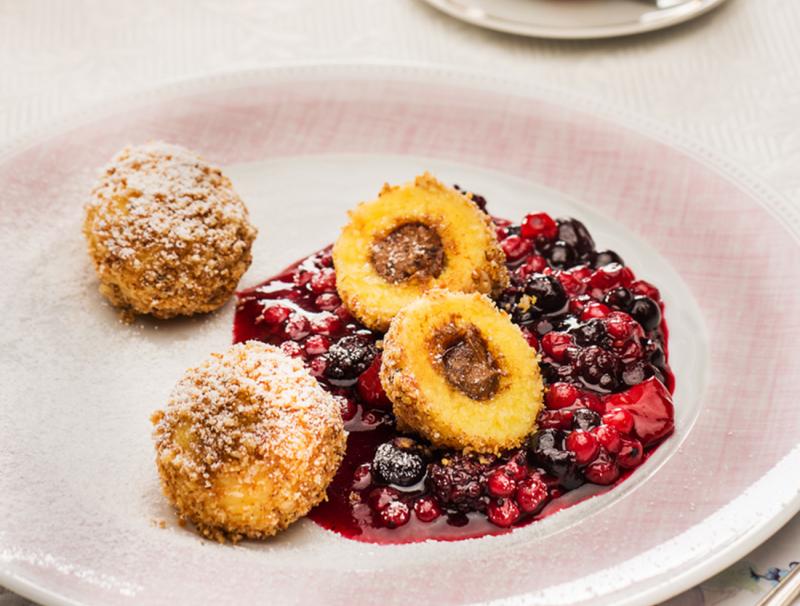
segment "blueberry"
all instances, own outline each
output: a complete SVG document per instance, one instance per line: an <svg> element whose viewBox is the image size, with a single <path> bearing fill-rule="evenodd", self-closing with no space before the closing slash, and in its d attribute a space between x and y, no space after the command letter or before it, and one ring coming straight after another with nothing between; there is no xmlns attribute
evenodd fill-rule
<svg viewBox="0 0 800 606"><path fill-rule="evenodd" d="M373 458L372 469L378 479L384 482L401 486L410 486L422 480L426 471L426 463L425 459L413 440L406 438L396 438L395 440L379 445Z"/></svg>
<svg viewBox="0 0 800 606"><path fill-rule="evenodd" d="M556 268L568 268L575 264L577 258L577 254L573 246L563 241L558 240L547 250L547 255L551 265Z"/></svg>
<svg viewBox="0 0 800 606"><path fill-rule="evenodd" d="M584 431L588 431L594 427L599 426L601 421L600 415L596 412L587 408L581 408L573 412L573 429L579 429Z"/></svg>
<svg viewBox="0 0 800 606"><path fill-rule="evenodd" d="M557 430L547 429L538 432L529 438L528 447L528 453L531 464L544 470L551 475L556 477L564 488L573 489L583 484L584 480L575 462L575 458L573 453L562 449L563 445L563 433Z"/></svg>
<svg viewBox="0 0 800 606"><path fill-rule="evenodd" d="M535 322L533 328L534 332L540 336L541 336L556 329L556 324L551 319L547 318L542 318Z"/></svg>
<svg viewBox="0 0 800 606"><path fill-rule="evenodd" d="M547 463L541 467L550 474L558 478L561 485L568 490L574 489L582 485L585 481L575 461L575 454L569 451L559 450L548 450L546 454Z"/></svg>
<svg viewBox="0 0 800 606"><path fill-rule="evenodd" d="M508 313L512 314L515 312L519 295L519 289L514 286L511 286L502 292L497 301L497 306ZM512 282L515 282L520 278L515 274L511 275Z"/></svg>
<svg viewBox="0 0 800 606"><path fill-rule="evenodd" d="M594 318L585 323L581 324L569 331L576 344L583 346L596 345L601 345L606 338L607 334L604 322L598 318Z"/></svg>
<svg viewBox="0 0 800 606"><path fill-rule="evenodd" d="M568 303L568 298L560 282L554 277L541 274L532 274L526 281L524 289L524 293L536 299L530 307L541 314L556 314L564 311Z"/></svg>
<svg viewBox="0 0 800 606"><path fill-rule="evenodd" d="M563 467L561 471L556 474L560 482L561 486L568 490L572 490L578 488L586 482L585 478L581 470L575 462L573 453L569 452L569 463Z"/></svg>
<svg viewBox="0 0 800 606"><path fill-rule="evenodd" d="M621 257L615 252L611 250L605 250L591 254L593 268L599 268L615 262L621 266L625 265Z"/></svg>
<svg viewBox="0 0 800 606"><path fill-rule="evenodd" d="M563 366L558 366L548 362L540 362L540 370L546 384L551 384L560 381L561 379L559 372Z"/></svg>
<svg viewBox="0 0 800 606"><path fill-rule="evenodd" d="M628 386L633 386L643 382L646 378L652 374L652 370L641 361L637 361L626 366L622 372L622 381Z"/></svg>
<svg viewBox="0 0 800 606"><path fill-rule="evenodd" d="M618 287L609 291L604 297L603 301L607 306L627 312L630 308L634 301L634 296L626 287Z"/></svg>
<svg viewBox="0 0 800 606"><path fill-rule="evenodd" d="M661 322L661 311L659 305L652 299L646 296L636 296L629 311L630 315L643 327L645 331L653 330L659 326Z"/></svg>
<svg viewBox="0 0 800 606"><path fill-rule="evenodd" d="M581 256L587 255L594 250L595 244L589 232L583 224L576 219L557 219L558 231L558 239L572 246L577 252Z"/></svg>
<svg viewBox="0 0 800 606"><path fill-rule="evenodd" d="M534 245L537 250L544 253L544 252L548 251L552 244L552 240L547 236L543 234L538 234L534 239Z"/></svg>
<svg viewBox="0 0 800 606"><path fill-rule="evenodd" d="M658 340L652 339L647 339L644 344L644 349L648 361L654 366L662 369L666 367L666 358L662 344Z"/></svg>
<svg viewBox="0 0 800 606"><path fill-rule="evenodd" d="M487 201L484 196L472 192L472 200L478 207L481 211L486 212ZM465 194L470 193L467 189L464 189L457 184L454 184L453 187L456 190Z"/></svg>
<svg viewBox="0 0 800 606"><path fill-rule="evenodd" d="M325 369L325 374L328 378L336 380L354 380L370 366L376 355L376 350L374 345L368 337L360 335L350 335L342 338L331 346L327 354L327 363Z"/></svg>
<svg viewBox="0 0 800 606"><path fill-rule="evenodd" d="M528 449L530 454L535 457L546 450L553 449L561 449L563 445L564 436L561 431L554 429L544 429L532 435L528 441Z"/></svg>

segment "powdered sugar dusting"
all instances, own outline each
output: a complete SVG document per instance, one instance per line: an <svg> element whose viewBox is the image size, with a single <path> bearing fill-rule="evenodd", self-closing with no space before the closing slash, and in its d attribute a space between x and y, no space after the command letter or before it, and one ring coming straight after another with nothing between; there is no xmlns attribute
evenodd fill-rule
<svg viewBox="0 0 800 606"><path fill-rule="evenodd" d="M127 147L117 154L103 171L87 205L84 230L92 257L102 283L101 290L116 305L163 317L209 311L225 301L250 263L250 246L257 232L249 222L247 209L221 170L208 164L196 154L180 146L158 142Z"/></svg>
<svg viewBox="0 0 800 606"><path fill-rule="evenodd" d="M190 241L198 239L221 238L215 229L229 221L241 222L247 220L247 211L220 170L207 164L197 155L183 147L162 142L153 142L139 146L128 146L112 159L93 191L90 206L97 208L105 201L123 196L127 201L130 220L122 224L101 216L97 222L98 229L110 238L109 249L125 259L144 241L158 241L167 249L182 249Z"/></svg>
<svg viewBox="0 0 800 606"><path fill-rule="evenodd" d="M241 463L268 458L308 458L319 447L318 442L333 427L341 427L342 423L338 407L331 395L324 391L310 375L300 360L286 356L277 348L256 342L233 345L223 353L215 353L198 367L189 369L173 391L165 412L156 413L155 439L158 450L170 449L184 471L194 478L202 477L208 487L213 474L229 461ZM175 449L175 432L188 422L189 450Z"/></svg>

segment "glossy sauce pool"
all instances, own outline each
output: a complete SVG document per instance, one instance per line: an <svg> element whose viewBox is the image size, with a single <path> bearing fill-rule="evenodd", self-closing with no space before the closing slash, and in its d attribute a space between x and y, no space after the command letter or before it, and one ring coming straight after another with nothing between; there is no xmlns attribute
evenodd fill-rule
<svg viewBox="0 0 800 606"><path fill-rule="evenodd" d="M548 500L537 510L522 514L512 524L502 527L491 522L484 511L459 512L441 505L441 514L432 521L421 521L413 509L418 500L435 498L428 476L411 487L391 486L372 477L369 465L378 446L401 434L395 428L391 407L376 378L380 355L356 379L336 380L326 375L326 354L330 347L344 337L354 337L378 344L383 335L366 329L353 319L342 304L335 290L335 276L329 247L298 262L258 286L239 293L233 332L234 342L256 339L281 347L287 354L302 357L322 385L338 399L349 435L345 457L327 492L328 499L310 512L309 517L317 524L350 539L375 543L403 543L427 540L455 540L509 532L592 496L607 491L627 478L672 430L673 417L670 397L675 383L667 363L667 327L660 315L657 326L630 339L642 345L639 354L619 353L620 360L629 354L632 361L619 372L630 380L643 367L651 377L627 390L623 384L614 393L594 392L591 385L582 384L581 398L567 408L542 411L539 427L567 434L576 430L572 414L586 400L588 407L602 412L623 401L637 422L631 435L645 446L635 464L623 467L619 457L616 475L602 485L586 482L574 491L553 474L529 461L527 472L547 483ZM575 330L616 308L599 309L614 289L622 286L639 298L648 295L663 310L657 290L648 283L635 280L631 271L613 263L598 269L579 265L563 271L551 266L546 257L547 242L534 241L526 255L507 263L516 284L524 284L528 274L542 272L560 279L569 298L569 308L556 319L519 320L530 343L540 351L545 384L566 377L575 382L574 371L557 362L542 348L541 342L546 332ZM405 505L408 515L389 525L379 517L369 495L387 488ZM499 219L495 222L501 244L519 236L519 228ZM488 473L507 462L516 450L488 464ZM513 315L514 293L497 302ZM625 394L639 389L636 403L625 402ZM446 451L435 451L435 461L449 457ZM585 309L596 306L598 315ZM643 315L644 324L655 320ZM667 386L652 389L656 382ZM596 260L602 253L591 252ZM494 498L487 494L482 503Z"/></svg>

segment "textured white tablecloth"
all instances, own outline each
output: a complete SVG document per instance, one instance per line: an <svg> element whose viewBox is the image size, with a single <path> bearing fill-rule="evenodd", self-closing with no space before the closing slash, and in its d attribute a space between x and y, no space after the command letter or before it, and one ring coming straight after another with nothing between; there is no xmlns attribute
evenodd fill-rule
<svg viewBox="0 0 800 606"><path fill-rule="evenodd" d="M452 20L416 0L148 0L135 2L0 0L0 145L58 115L104 99L178 78L299 60L348 60L377 59L423 62L501 71L510 76L550 83L596 97L660 121L751 168L789 198L800 202L800 0L732 0L714 13L674 29L640 37L594 42L539 41L488 32ZM756 552L718 577L670 602L670 606L753 604L772 582L752 575L750 571L773 577L800 557L800 517L796 519ZM0 606L18 606L28 602L0 588Z"/></svg>

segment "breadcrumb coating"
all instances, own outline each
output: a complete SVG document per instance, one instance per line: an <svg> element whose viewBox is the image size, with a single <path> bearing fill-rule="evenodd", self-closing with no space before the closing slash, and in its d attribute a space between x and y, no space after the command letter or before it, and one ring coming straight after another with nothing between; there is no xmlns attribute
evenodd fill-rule
<svg viewBox="0 0 800 606"><path fill-rule="evenodd" d="M385 185L376 200L362 203L349 212L349 222L343 229L333 248L333 257L337 275L337 289L342 300L352 315L371 329L385 331L394 316L406 305L432 288L444 288L455 291L497 294L507 286L509 281L504 254L498 243L490 218L465 194L446 186L427 172L401 187Z"/></svg>
<svg viewBox="0 0 800 606"><path fill-rule="evenodd" d="M209 312L221 306L231 296L239 280L251 263L250 249L257 232L249 221L247 208L234 190L229 179L194 153L182 147L161 142L153 142L143 145L126 147L112 159L97 182L85 207L84 233L100 284L100 292L114 305L130 312L163 318Z"/></svg>
<svg viewBox="0 0 800 606"><path fill-rule="evenodd" d="M383 355L380 376L382 386L391 401L400 428L418 433L437 446L478 452L495 453L517 446L535 429L537 415L543 404L543 386L535 351L530 347L517 326L487 296L474 293L456 293L438 289L429 292L404 308L394 319L383 341ZM469 382L448 374L456 367L447 365L446 354L477 337L486 352L478 351L492 367L491 389L476 395L466 388Z"/></svg>
<svg viewBox="0 0 800 606"><path fill-rule="evenodd" d="M327 487L339 466L345 450L346 436L339 408L332 396L323 389L298 359L288 357L277 348L254 340L212 355L197 367L188 369L173 391L165 409L153 414L156 460L164 492L176 508L180 518L193 522L203 536L217 540L268 537L287 527L324 499Z"/></svg>

